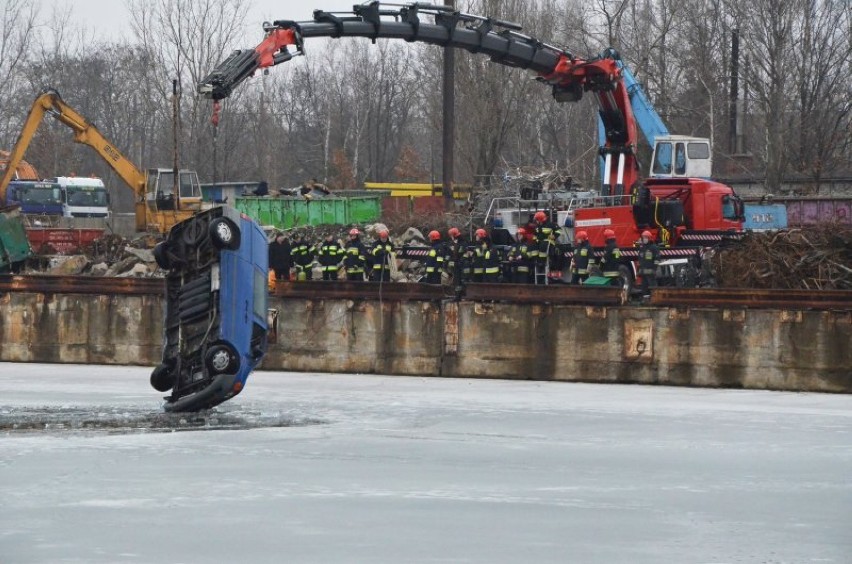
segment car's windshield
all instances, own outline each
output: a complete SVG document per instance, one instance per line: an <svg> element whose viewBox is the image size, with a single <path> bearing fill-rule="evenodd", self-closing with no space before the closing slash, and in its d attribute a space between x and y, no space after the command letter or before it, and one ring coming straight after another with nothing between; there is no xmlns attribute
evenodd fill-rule
<svg viewBox="0 0 852 564"><path fill-rule="evenodd" d="M61 191L59 187L22 187L17 190L18 200L24 204L37 205L52 205L61 204Z"/></svg>

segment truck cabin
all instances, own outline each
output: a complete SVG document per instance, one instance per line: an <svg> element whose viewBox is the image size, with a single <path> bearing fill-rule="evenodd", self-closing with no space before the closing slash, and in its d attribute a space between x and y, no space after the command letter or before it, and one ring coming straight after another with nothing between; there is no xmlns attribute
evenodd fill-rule
<svg viewBox="0 0 852 564"><path fill-rule="evenodd" d="M6 194L6 205L18 205L23 213L29 215L40 215L61 216L63 212L62 207L63 203L61 186L56 183L48 182L14 181L9 184Z"/></svg>
<svg viewBox="0 0 852 564"><path fill-rule="evenodd" d="M651 178L710 178L712 174L712 160L709 139L693 137L672 135L658 137L655 143L652 160Z"/></svg>
<svg viewBox="0 0 852 564"><path fill-rule="evenodd" d="M174 169L148 169L147 176L146 200L150 209L162 211L181 209L200 209L201 195L201 188L196 171L184 170L178 171L180 204L178 205L174 194L175 184Z"/></svg>
<svg viewBox="0 0 852 564"><path fill-rule="evenodd" d="M70 218L103 218L109 216L109 198L106 187L101 179L94 177L75 177L57 177L50 180L62 186L63 196L63 216Z"/></svg>
<svg viewBox="0 0 852 564"><path fill-rule="evenodd" d="M634 210L637 224L651 226L663 225L670 230L680 225L690 230L741 231L744 218L744 207L742 201L730 187L720 183L698 178L676 179L655 178L647 180L644 187L640 188Z"/></svg>

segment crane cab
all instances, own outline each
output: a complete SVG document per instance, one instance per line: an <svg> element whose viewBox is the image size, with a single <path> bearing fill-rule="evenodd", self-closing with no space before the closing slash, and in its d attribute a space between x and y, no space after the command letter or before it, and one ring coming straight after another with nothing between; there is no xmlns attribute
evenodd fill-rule
<svg viewBox="0 0 852 564"><path fill-rule="evenodd" d="M710 178L712 174L712 159L709 139L676 135L658 136L655 141L650 176L654 178Z"/></svg>
<svg viewBox="0 0 852 564"><path fill-rule="evenodd" d="M145 180L145 196L144 205L140 202L137 206L137 230L143 231L147 229L152 229L160 233L166 233L173 225L189 218L201 209L201 192L197 172L189 170L178 170L177 195L175 193L175 176L174 169L158 168L146 169Z"/></svg>
<svg viewBox="0 0 852 564"><path fill-rule="evenodd" d="M175 175L173 169L157 168L159 169L148 169L146 176L147 181L146 194L146 199L150 208L157 211L166 211L180 209L185 209L194 205L196 210L200 206L201 196L200 185L196 171L184 170L178 170L178 198L175 194Z"/></svg>

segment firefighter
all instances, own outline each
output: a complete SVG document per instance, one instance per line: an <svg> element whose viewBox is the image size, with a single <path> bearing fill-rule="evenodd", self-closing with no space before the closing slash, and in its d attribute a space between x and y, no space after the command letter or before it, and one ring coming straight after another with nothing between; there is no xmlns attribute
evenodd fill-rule
<svg viewBox="0 0 852 564"><path fill-rule="evenodd" d="M482 239L482 248L483 282L490 283L495 283L499 282L502 258L499 249L492 245L490 237L486 236Z"/></svg>
<svg viewBox="0 0 852 564"><path fill-rule="evenodd" d="M390 275L391 261L394 260L393 253L395 248L389 238L389 234L387 230L383 230L378 233L379 239L374 245L371 252L373 259L372 281L390 282Z"/></svg>
<svg viewBox="0 0 852 564"><path fill-rule="evenodd" d="M453 283L458 284L461 280L461 275L463 268L463 260L464 248L460 230L454 227L448 230L449 241L445 246L445 262L448 272L452 277Z"/></svg>
<svg viewBox="0 0 852 564"><path fill-rule="evenodd" d="M349 231L349 239L344 248L344 265L348 281L364 281L364 276L366 261L366 250L360 239L360 233L358 229L354 228Z"/></svg>
<svg viewBox="0 0 852 564"><path fill-rule="evenodd" d="M620 276L619 267L621 263L621 253L616 244L616 236L614 231L607 228L604 232L604 237L606 242L604 252L601 261L601 267L602 275L610 280L610 284Z"/></svg>
<svg viewBox="0 0 852 564"><path fill-rule="evenodd" d="M312 264L314 260L315 246L308 243L303 235L299 234L296 238L292 247L292 255L295 263L296 273L296 277L298 281L312 280L313 275L312 268Z"/></svg>
<svg viewBox="0 0 852 564"><path fill-rule="evenodd" d="M511 250L508 258L512 266L512 282L519 284L528 284L531 280L531 271L534 260L531 255L533 247L532 243L533 239L532 234L528 233L525 228L521 227L517 233L517 243Z"/></svg>
<svg viewBox="0 0 852 564"><path fill-rule="evenodd" d="M641 243L639 249L639 272L641 276L641 289L644 297L650 297L650 288L656 287L656 271L659 260L660 252L658 246L653 242L651 232L646 230L641 233Z"/></svg>
<svg viewBox="0 0 852 564"><path fill-rule="evenodd" d="M471 276L470 280L475 283L484 282L485 260L485 253L487 234L485 230L480 228L475 231L475 244L473 248L466 253L471 271Z"/></svg>
<svg viewBox="0 0 852 564"><path fill-rule="evenodd" d="M588 278L590 269L594 264L594 254L588 239L588 235L586 231L581 230L576 233L576 242L573 256L571 272L572 272L572 279L571 283L576 285L582 283Z"/></svg>
<svg viewBox="0 0 852 564"><path fill-rule="evenodd" d="M445 255L446 251L442 242L440 233L436 229L427 234L432 245L429 251L425 262L426 266L426 283L431 284L441 284L441 278L445 261Z"/></svg>
<svg viewBox="0 0 852 564"><path fill-rule="evenodd" d="M344 252L338 241L334 240L334 236L330 234L326 236L325 241L321 244L317 253L319 263L322 269L324 281L337 280L339 267L343 258Z"/></svg>
<svg viewBox="0 0 852 564"><path fill-rule="evenodd" d="M556 240L558 228L553 222L549 221L547 214L543 211L537 211L534 216L536 248L537 246L535 257L536 269L543 274L547 270L549 260L555 249Z"/></svg>

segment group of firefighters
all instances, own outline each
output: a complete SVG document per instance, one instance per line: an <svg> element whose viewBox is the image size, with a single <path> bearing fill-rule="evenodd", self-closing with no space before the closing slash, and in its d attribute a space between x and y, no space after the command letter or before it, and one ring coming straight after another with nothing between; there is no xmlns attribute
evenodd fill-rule
<svg viewBox="0 0 852 564"><path fill-rule="evenodd" d="M551 266L559 255L556 243L559 228L540 210L535 214L531 223L518 229L516 239L511 246L495 246L485 229L476 229L472 244L462 241L460 229L449 228L446 241L438 230L433 230L427 235L431 245L424 253L425 283L441 284L445 272L455 281L470 283L488 283L505 282L528 284L546 281ZM342 269L347 280L389 282L395 249L387 230L379 230L377 240L369 247L362 242L360 230L352 228L343 246L330 234L318 245L311 244L300 234L291 242L281 233L270 245L270 278L290 279L291 269L295 269L295 280L312 280L314 262L318 263L324 280L337 280ZM614 280L621 276L622 254L617 245L615 232L607 228L604 232L606 243L599 264L585 231L576 230L570 271L572 284L583 284L597 265L602 276ZM643 291L654 285L659 251L649 231L641 233L638 264Z"/></svg>

